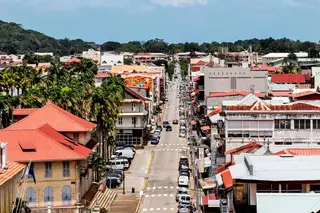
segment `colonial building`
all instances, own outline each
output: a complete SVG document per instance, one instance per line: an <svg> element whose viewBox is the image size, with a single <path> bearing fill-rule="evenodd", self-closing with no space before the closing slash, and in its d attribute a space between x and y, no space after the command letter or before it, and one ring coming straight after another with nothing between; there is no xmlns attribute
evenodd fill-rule
<svg viewBox="0 0 320 213"><path fill-rule="evenodd" d="M124 142L130 145L141 146L143 145L143 140L147 133L148 117L148 111L145 109L150 109L150 104L148 100L144 97L130 88L126 86L125 93L125 99L123 100L122 109L121 113L120 113L116 124L117 132L117 142Z"/></svg>
<svg viewBox="0 0 320 213"><path fill-rule="evenodd" d="M226 152L230 149L236 148L251 142L255 141L262 144L267 142L272 146L278 146L279 149L293 147L312 147L320 145L320 107L305 103L298 102L282 105L277 105L267 104L263 101L259 99L252 104L246 105L223 106L222 111L220 114L223 118L225 131L225 142Z"/></svg>

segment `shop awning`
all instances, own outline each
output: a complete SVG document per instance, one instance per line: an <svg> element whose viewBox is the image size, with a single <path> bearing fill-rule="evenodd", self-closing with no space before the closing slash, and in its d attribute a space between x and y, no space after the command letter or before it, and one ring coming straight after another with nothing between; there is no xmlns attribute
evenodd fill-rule
<svg viewBox="0 0 320 213"><path fill-rule="evenodd" d="M196 125L198 123L196 121L192 120L191 123L191 125Z"/></svg>
<svg viewBox="0 0 320 213"><path fill-rule="evenodd" d="M202 132L203 131L207 131L210 130L210 127L208 126L205 126L201 127Z"/></svg>
<svg viewBox="0 0 320 213"><path fill-rule="evenodd" d="M196 82L200 80L200 77L196 77L195 79L194 77L194 82Z"/></svg>
<svg viewBox="0 0 320 213"><path fill-rule="evenodd" d="M219 207L220 205L220 200L217 200L217 196L216 198L215 194L210 194L207 196L202 196L202 205L208 205L208 203L210 207ZM210 205L209 203L210 201Z"/></svg>

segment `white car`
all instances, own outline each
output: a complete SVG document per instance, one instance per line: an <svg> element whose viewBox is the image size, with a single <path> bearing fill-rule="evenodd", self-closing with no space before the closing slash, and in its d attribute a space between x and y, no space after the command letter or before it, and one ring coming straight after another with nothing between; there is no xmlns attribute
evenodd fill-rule
<svg viewBox="0 0 320 213"><path fill-rule="evenodd" d="M179 135L179 137L185 138L186 137L186 133L184 132L180 132Z"/></svg>
<svg viewBox="0 0 320 213"><path fill-rule="evenodd" d="M189 185L189 178L186 176L179 176L178 181L178 186L181 187L188 187Z"/></svg>

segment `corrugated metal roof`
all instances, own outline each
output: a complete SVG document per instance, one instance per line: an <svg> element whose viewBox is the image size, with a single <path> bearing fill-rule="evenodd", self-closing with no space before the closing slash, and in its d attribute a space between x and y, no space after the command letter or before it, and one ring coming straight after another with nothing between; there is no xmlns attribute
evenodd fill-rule
<svg viewBox="0 0 320 213"><path fill-rule="evenodd" d="M290 154L293 155L320 155L320 148L287 148L289 149L285 149L281 151L274 153L274 155Z"/></svg>
<svg viewBox="0 0 320 213"><path fill-rule="evenodd" d="M8 162L7 163L8 169L2 169L0 166L0 186L4 184L11 179L20 173L26 166L26 165L15 162L10 161Z"/></svg>
<svg viewBox="0 0 320 213"><path fill-rule="evenodd" d="M251 111L249 110L256 111L263 111L267 110L272 111L295 111L308 110L313 111L311 110L318 111L320 110L320 107L313 105L305 103L297 102L295 102L293 103L282 105L262 105L265 106L269 109L267 109L261 105L262 106L257 106L255 102L252 106L245 105L227 106L226 107L226 111Z"/></svg>
<svg viewBox="0 0 320 213"><path fill-rule="evenodd" d="M305 83L305 75L303 74L274 74L272 75L271 76L271 81L274 83Z"/></svg>

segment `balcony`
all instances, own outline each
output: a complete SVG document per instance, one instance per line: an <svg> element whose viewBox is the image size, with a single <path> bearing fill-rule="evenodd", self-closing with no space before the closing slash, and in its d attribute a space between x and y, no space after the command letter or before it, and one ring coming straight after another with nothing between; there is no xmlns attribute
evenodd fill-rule
<svg viewBox="0 0 320 213"><path fill-rule="evenodd" d="M132 123L128 123L118 124L117 122L116 127L118 129L145 129L147 127L147 123L145 120L145 122L133 124Z"/></svg>

